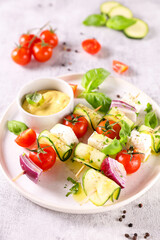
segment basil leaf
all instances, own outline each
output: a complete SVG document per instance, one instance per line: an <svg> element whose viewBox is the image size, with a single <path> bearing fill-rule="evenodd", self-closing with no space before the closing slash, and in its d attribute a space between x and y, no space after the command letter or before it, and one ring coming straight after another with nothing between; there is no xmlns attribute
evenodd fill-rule
<svg viewBox="0 0 160 240"><path fill-rule="evenodd" d="M109 72L102 68L96 68L98 69L93 69L88 71L87 73L83 75L82 82L81 81L82 86L87 90L84 92L88 92L97 88L110 74Z"/></svg>
<svg viewBox="0 0 160 240"><path fill-rule="evenodd" d="M100 106L102 107L98 110L103 113L107 113L110 107L111 101L112 100L103 93L95 92L91 92L89 93L83 93L83 95L87 102L94 108L98 108Z"/></svg>
<svg viewBox="0 0 160 240"><path fill-rule="evenodd" d="M8 127L8 130L16 135L20 135L19 134L29 128L22 122L14 120L10 121L8 121L8 125L7 123Z"/></svg>
<svg viewBox="0 0 160 240"><path fill-rule="evenodd" d="M147 106L145 110L143 111L146 111L148 113L152 111L152 105L149 103L147 103Z"/></svg>
<svg viewBox="0 0 160 240"><path fill-rule="evenodd" d="M84 25L89 26L104 26L106 23L106 16L101 14L91 14L93 15L89 15L83 22Z"/></svg>
<svg viewBox="0 0 160 240"><path fill-rule="evenodd" d="M121 151L122 150L122 146L120 142L120 141L115 138L112 142L112 143L107 146L100 151L107 155L114 155Z"/></svg>
<svg viewBox="0 0 160 240"><path fill-rule="evenodd" d="M145 125L154 129L158 124L158 120L156 115L155 112L150 112L146 114L145 117Z"/></svg>
<svg viewBox="0 0 160 240"><path fill-rule="evenodd" d="M36 105L40 103L43 99L43 98L42 94L36 92L32 94L27 94L26 97L27 102L32 105Z"/></svg>
<svg viewBox="0 0 160 240"><path fill-rule="evenodd" d="M122 126L121 124L121 129L119 133L120 139L120 143L124 145L126 144L128 137L129 135L130 137L131 131L131 127L123 120L121 120Z"/></svg>
<svg viewBox="0 0 160 240"><path fill-rule="evenodd" d="M128 27L136 23L136 20L134 19L130 19L123 16L115 16L113 17L108 19L106 26L109 28L111 28L115 30L123 30Z"/></svg>

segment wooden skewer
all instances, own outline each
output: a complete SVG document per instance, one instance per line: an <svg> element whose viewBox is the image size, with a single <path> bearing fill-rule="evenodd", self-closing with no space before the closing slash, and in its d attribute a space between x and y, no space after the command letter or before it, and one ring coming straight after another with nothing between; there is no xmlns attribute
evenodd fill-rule
<svg viewBox="0 0 160 240"><path fill-rule="evenodd" d="M20 178L21 176L25 174L25 171L22 171L22 172L11 180L14 182Z"/></svg>
<svg viewBox="0 0 160 240"><path fill-rule="evenodd" d="M94 108L94 112L96 112L103 106L101 105L95 109Z"/></svg>
<svg viewBox="0 0 160 240"><path fill-rule="evenodd" d="M78 180L80 174L84 169L84 168L87 166L83 165L76 174L75 176Z"/></svg>
<svg viewBox="0 0 160 240"><path fill-rule="evenodd" d="M91 192L84 200L80 202L80 205L82 205L88 202L89 198L95 193L98 191L95 189L92 191Z"/></svg>

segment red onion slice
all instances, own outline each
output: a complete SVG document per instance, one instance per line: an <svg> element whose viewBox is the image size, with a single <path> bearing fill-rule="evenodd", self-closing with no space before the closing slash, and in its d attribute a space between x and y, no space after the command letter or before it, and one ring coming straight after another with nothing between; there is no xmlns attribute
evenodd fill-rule
<svg viewBox="0 0 160 240"><path fill-rule="evenodd" d="M126 180L126 172L124 166L120 163L114 159L113 159L109 157L108 157L104 159L101 166L101 170L104 174L106 176L114 181L122 188L126 187L125 186Z"/></svg>
<svg viewBox="0 0 160 240"><path fill-rule="evenodd" d="M113 107L124 108L130 110L134 112L137 112L136 108L133 106L123 101L119 100L112 100L110 107L110 108Z"/></svg>
<svg viewBox="0 0 160 240"><path fill-rule="evenodd" d="M26 154L22 154L18 157L20 158L20 163L21 167L24 171L24 174L35 183L37 183L41 174L44 171L40 168L33 162L31 160Z"/></svg>

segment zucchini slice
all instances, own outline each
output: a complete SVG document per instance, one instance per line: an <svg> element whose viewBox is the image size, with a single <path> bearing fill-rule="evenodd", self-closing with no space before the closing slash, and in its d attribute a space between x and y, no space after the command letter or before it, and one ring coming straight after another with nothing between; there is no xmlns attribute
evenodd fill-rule
<svg viewBox="0 0 160 240"><path fill-rule="evenodd" d="M116 107L112 107L114 108L111 108L107 115L104 116L105 119L112 120L116 122L122 120L124 120L132 129L134 125L134 122L127 117L126 117L124 113L117 108ZM121 122L119 122L119 125L121 125Z"/></svg>
<svg viewBox="0 0 160 240"><path fill-rule="evenodd" d="M100 9L101 13L103 13L107 15L111 10L113 7L120 6L120 3L119 3L115 1L108 1L110 2L105 2L100 5Z"/></svg>
<svg viewBox="0 0 160 240"><path fill-rule="evenodd" d="M146 23L143 21L139 19L136 19L135 17L136 23L132 25L129 27L128 27L123 31L125 35L129 38L136 39L141 39L145 37L148 33L149 29L147 23Z"/></svg>
<svg viewBox="0 0 160 240"><path fill-rule="evenodd" d="M88 122L90 127L94 130L95 130L98 124L102 118L102 116L93 110L87 107L82 104L78 104L74 109L73 113L76 114L78 114L84 116Z"/></svg>
<svg viewBox="0 0 160 240"><path fill-rule="evenodd" d="M87 196L89 196L89 200L94 204L98 206L101 206L105 204L111 197L115 199L118 199L120 191L120 187L113 181L105 176L101 173L93 169L88 169L84 174L82 178L82 182L84 191Z"/></svg>
<svg viewBox="0 0 160 240"><path fill-rule="evenodd" d="M126 7L119 5L121 6L117 6L111 9L109 13L108 12L109 17L117 16L117 15L126 17L127 18L132 18L133 16L132 12L131 11L131 10Z"/></svg>
<svg viewBox="0 0 160 240"><path fill-rule="evenodd" d="M71 147L67 145L62 141L53 135L53 134L46 130L45 130L40 133L38 138L39 142L39 143L48 144L48 145L53 147L56 152L56 153L58 157L61 161L65 161L70 158L70 157L72 154L72 149L73 151L72 147Z"/></svg>
<svg viewBox="0 0 160 240"><path fill-rule="evenodd" d="M76 147L75 149L74 156L73 160L84 163L85 164L95 169L100 170L101 166L102 163L106 156L105 154L98 150L88 145L83 143L79 143Z"/></svg>

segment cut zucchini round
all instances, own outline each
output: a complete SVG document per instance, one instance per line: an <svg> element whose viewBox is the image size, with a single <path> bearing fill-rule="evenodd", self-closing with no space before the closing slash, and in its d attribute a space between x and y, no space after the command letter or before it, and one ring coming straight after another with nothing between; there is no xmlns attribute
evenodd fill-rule
<svg viewBox="0 0 160 240"><path fill-rule="evenodd" d="M139 19L136 19L135 17L136 23L131 26L127 28L123 31L125 35L129 38L136 39L141 39L145 37L148 33L149 29L147 23L146 23L143 21Z"/></svg>
<svg viewBox="0 0 160 240"><path fill-rule="evenodd" d="M117 6L120 6L121 4L115 1L108 1L110 2L105 2L100 5L100 9L101 13L108 14L111 10L113 8Z"/></svg>
<svg viewBox="0 0 160 240"><path fill-rule="evenodd" d="M117 16L120 15L118 16L123 16L127 18L132 18L133 16L133 15L130 9L127 8L123 6L119 6L112 8L109 13L108 12L109 17Z"/></svg>
<svg viewBox="0 0 160 240"><path fill-rule="evenodd" d="M111 199L116 198L118 199L120 190L120 187L116 183L99 172L93 169L88 169L84 174L82 179L83 187L85 193L89 198L90 201L94 204L98 206L102 206L103 205L111 198ZM115 195L112 194L116 193L115 194Z"/></svg>
<svg viewBox="0 0 160 240"><path fill-rule="evenodd" d="M72 156L72 151L73 151L72 147L71 147L67 145L62 141L53 135L53 134L46 130L45 130L43 131L39 134L39 135L38 139L40 144L47 144L49 146L53 147L58 157L61 161L65 161L70 158L71 154Z"/></svg>

